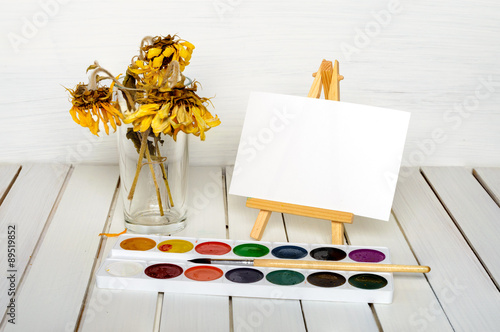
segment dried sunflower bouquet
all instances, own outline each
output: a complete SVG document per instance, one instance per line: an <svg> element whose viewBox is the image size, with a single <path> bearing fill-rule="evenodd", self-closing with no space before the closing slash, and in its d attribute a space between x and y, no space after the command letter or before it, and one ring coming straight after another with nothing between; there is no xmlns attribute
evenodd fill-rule
<svg viewBox="0 0 500 332"><path fill-rule="evenodd" d="M128 229L136 232L154 234L169 234L185 227L186 212L188 156L187 145L187 134L192 134L204 140L209 129L220 124L219 118L211 114L206 107L211 104L209 99L197 95L198 82L187 79L183 74L185 67L189 65L194 45L175 36L166 37L145 37L141 42L139 55L133 57L124 77L113 75L96 62L86 70L91 72L88 84L79 84L73 89L67 89L71 96L72 106L70 113L74 121L97 135L102 127L109 135L109 127L119 131L118 140L121 186L121 193L123 197L125 222ZM105 81L111 81L109 87L102 84Z"/></svg>

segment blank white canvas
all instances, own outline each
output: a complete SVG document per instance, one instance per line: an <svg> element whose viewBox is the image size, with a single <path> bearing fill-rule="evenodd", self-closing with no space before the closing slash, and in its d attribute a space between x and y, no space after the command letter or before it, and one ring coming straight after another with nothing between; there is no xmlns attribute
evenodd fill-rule
<svg viewBox="0 0 500 332"><path fill-rule="evenodd" d="M388 109L335 101L259 92L253 92L250 96L236 160L234 173L230 188L230 194L353 213L360 216L385 220L389 218L411 113Z"/></svg>

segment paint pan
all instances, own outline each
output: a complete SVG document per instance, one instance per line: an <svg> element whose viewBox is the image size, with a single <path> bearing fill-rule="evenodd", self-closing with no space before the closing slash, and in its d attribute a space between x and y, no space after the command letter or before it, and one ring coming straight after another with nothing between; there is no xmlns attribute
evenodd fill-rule
<svg viewBox="0 0 500 332"><path fill-rule="evenodd" d="M276 258L287 259L300 259L306 257L308 253L307 250L302 247L297 246L293 245L282 245L284 246L279 246L274 248L272 251L272 255L276 257Z"/></svg>
<svg viewBox="0 0 500 332"><path fill-rule="evenodd" d="M353 260L353 261L367 263L378 263L384 260L386 255L382 252L378 250L370 249L356 249L358 250L354 250L349 253L349 258Z"/></svg>
<svg viewBox="0 0 500 332"><path fill-rule="evenodd" d="M193 243L189 241L181 239L170 239L172 240L168 240L160 242L157 247L159 251L163 252L176 253L185 253L191 251L194 247Z"/></svg>
<svg viewBox="0 0 500 332"><path fill-rule="evenodd" d="M185 276L190 279L197 281L211 281L216 280L222 277L224 273L221 269L213 266L194 266L185 271Z"/></svg>
<svg viewBox="0 0 500 332"><path fill-rule="evenodd" d="M228 253L232 250L231 246L226 243L217 241L209 241L198 244L195 249L197 253L204 255L223 255Z"/></svg>

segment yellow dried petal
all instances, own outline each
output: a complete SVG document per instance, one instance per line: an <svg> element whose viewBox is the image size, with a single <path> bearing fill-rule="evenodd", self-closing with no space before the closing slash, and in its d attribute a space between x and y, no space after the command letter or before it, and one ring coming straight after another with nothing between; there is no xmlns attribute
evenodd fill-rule
<svg viewBox="0 0 500 332"><path fill-rule="evenodd" d="M174 140L175 141L176 141L178 132L180 131L179 127L178 129L175 129L172 136Z"/></svg>
<svg viewBox="0 0 500 332"><path fill-rule="evenodd" d="M176 129L180 127L181 126L183 126L177 122L170 119L168 119L169 122L174 129Z"/></svg>
<svg viewBox="0 0 500 332"><path fill-rule="evenodd" d="M140 131L140 129L141 121L139 120L137 120L133 122L133 129L135 132Z"/></svg>
<svg viewBox="0 0 500 332"><path fill-rule="evenodd" d="M164 50L162 54L166 57L168 57L174 53L175 52L175 48L171 46L169 47L168 47Z"/></svg>
<svg viewBox="0 0 500 332"><path fill-rule="evenodd" d="M133 122L144 116L155 114L157 109L159 108L159 104L143 104L145 105L141 105L139 109L135 112L126 116L125 120L124 118L124 123L128 124Z"/></svg>
<svg viewBox="0 0 500 332"><path fill-rule="evenodd" d="M79 120L80 120L80 125L84 127L89 127L87 123L87 117L85 113L80 109L77 108L76 112L77 112Z"/></svg>
<svg viewBox="0 0 500 332"><path fill-rule="evenodd" d="M116 124L114 118L114 116L110 116L109 119L110 124L111 126L114 130L116 133Z"/></svg>
<svg viewBox="0 0 500 332"><path fill-rule="evenodd" d="M177 110L177 115L176 117L179 123L186 124L190 122L189 116L188 113L187 113L184 105L181 105Z"/></svg>
<svg viewBox="0 0 500 332"><path fill-rule="evenodd" d="M205 120L207 125L210 127L215 127L221 124L221 122L219 118L211 118L213 119Z"/></svg>
<svg viewBox="0 0 500 332"><path fill-rule="evenodd" d="M167 118L170 112L170 103L166 103L162 105L162 106L158 112L159 117L163 118Z"/></svg>
<svg viewBox="0 0 500 332"><path fill-rule="evenodd" d="M105 118L100 118L104 121L102 121L105 129L106 134L109 135L109 127L107 123L104 119Z"/></svg>
<svg viewBox="0 0 500 332"><path fill-rule="evenodd" d="M164 57L165 56L161 55L159 56L154 58L153 60L152 67L154 68L158 68L162 66Z"/></svg>
<svg viewBox="0 0 500 332"><path fill-rule="evenodd" d="M170 117L171 119L175 119L177 116L178 111L179 107L180 106L174 106L173 108L172 106ZM184 107L184 105L181 105L181 107Z"/></svg>
<svg viewBox="0 0 500 332"><path fill-rule="evenodd" d="M74 105L70 110L71 111L69 111L74 121L78 124L80 124L80 121L76 115L77 111L77 109Z"/></svg>
<svg viewBox="0 0 500 332"><path fill-rule="evenodd" d="M179 48L178 46L179 56L187 60L186 58L191 55L189 53L184 47L180 46Z"/></svg>
<svg viewBox="0 0 500 332"><path fill-rule="evenodd" d="M184 42L179 43L184 46L192 52L192 50L196 49L195 48L195 46L189 42L187 41L182 41Z"/></svg>
<svg viewBox="0 0 500 332"><path fill-rule="evenodd" d="M149 127L150 126L153 119L153 116L150 116L143 118L141 122L140 129L141 132L145 132Z"/></svg>
<svg viewBox="0 0 500 332"><path fill-rule="evenodd" d="M164 75L164 71L162 70L161 70L158 76L157 82L157 86L161 86L163 82Z"/></svg>
<svg viewBox="0 0 500 332"><path fill-rule="evenodd" d="M148 69L138 69L130 68L129 66L129 71L135 74L143 74L148 72L150 70Z"/></svg>
<svg viewBox="0 0 500 332"><path fill-rule="evenodd" d="M123 118L123 117L122 113L110 104L107 103L103 103L102 106L108 112L121 118Z"/></svg>
<svg viewBox="0 0 500 332"><path fill-rule="evenodd" d="M162 120L161 115L159 111L154 117L151 123L151 128L152 128L154 133L156 134L162 131L163 130L162 127L164 123L163 118Z"/></svg>
<svg viewBox="0 0 500 332"><path fill-rule="evenodd" d="M98 132L99 130L98 126L98 122L94 121L89 127L89 128L94 135L98 136Z"/></svg>
<svg viewBox="0 0 500 332"><path fill-rule="evenodd" d="M144 104L140 106L140 110L147 111L157 110L159 108L159 104L153 103L149 104Z"/></svg>
<svg viewBox="0 0 500 332"><path fill-rule="evenodd" d="M149 67L143 63L145 62L141 60L136 60L135 63L135 65L142 69L144 69L145 67Z"/></svg>
<svg viewBox="0 0 500 332"><path fill-rule="evenodd" d="M147 52L147 58L150 59L157 56L162 53L162 49L160 48L150 48Z"/></svg>
<svg viewBox="0 0 500 332"><path fill-rule="evenodd" d="M152 127L155 134L162 132L167 132L170 130L171 126L171 124L167 121L161 121L157 123L153 123L155 122L153 121ZM155 124L154 128L153 125L153 124Z"/></svg>

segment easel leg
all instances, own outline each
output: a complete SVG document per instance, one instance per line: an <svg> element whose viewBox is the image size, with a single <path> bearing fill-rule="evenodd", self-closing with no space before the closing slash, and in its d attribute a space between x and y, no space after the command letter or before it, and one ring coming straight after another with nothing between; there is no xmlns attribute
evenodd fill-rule
<svg viewBox="0 0 500 332"><path fill-rule="evenodd" d="M331 221L332 229L332 244L341 245L345 244L344 243L344 224L340 222Z"/></svg>
<svg viewBox="0 0 500 332"><path fill-rule="evenodd" d="M256 221L250 234L251 237L255 239L260 241L262 237L272 212L264 210L260 210Z"/></svg>

